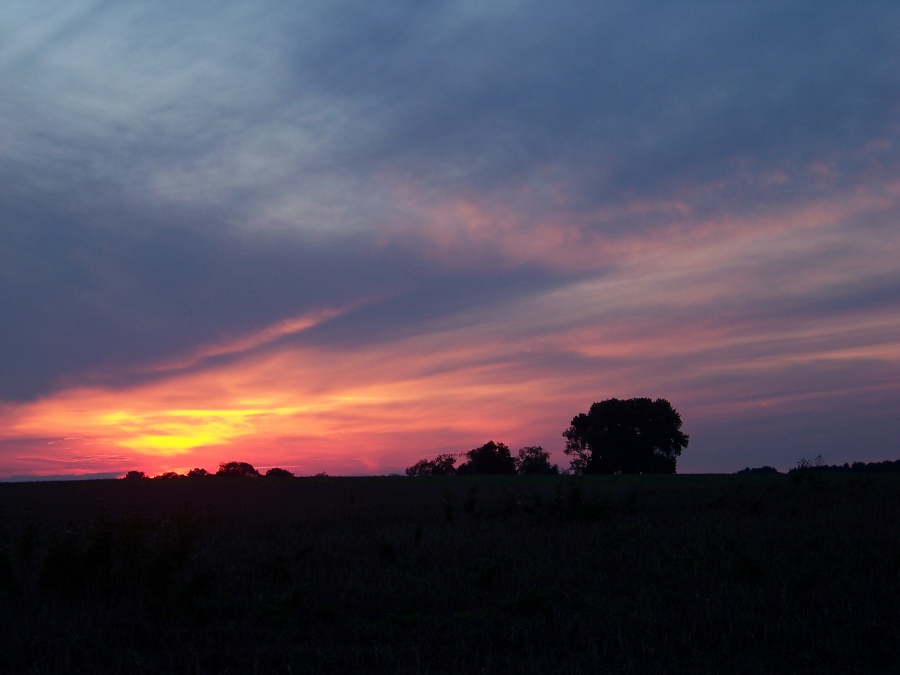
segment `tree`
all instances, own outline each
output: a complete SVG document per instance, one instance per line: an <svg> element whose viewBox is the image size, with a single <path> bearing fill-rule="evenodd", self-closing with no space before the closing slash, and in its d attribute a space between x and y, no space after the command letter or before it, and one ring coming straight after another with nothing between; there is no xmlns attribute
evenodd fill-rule
<svg viewBox="0 0 900 675"><path fill-rule="evenodd" d="M294 474L288 470L282 468L274 467L267 470L264 477L273 478L295 478Z"/></svg>
<svg viewBox="0 0 900 675"><path fill-rule="evenodd" d="M466 453L468 461L460 466L456 473L465 474L512 475L516 473L516 464L510 453L509 447L504 444L491 441Z"/></svg>
<svg viewBox="0 0 900 675"><path fill-rule="evenodd" d="M753 468L747 467L737 472L739 474L777 474L779 473L777 469L773 467L767 465L761 467Z"/></svg>
<svg viewBox="0 0 900 675"><path fill-rule="evenodd" d="M555 475L559 473L559 467L549 461L550 456L549 452L543 450L542 446L528 446L520 449L515 460L516 472L521 475Z"/></svg>
<svg viewBox="0 0 900 675"><path fill-rule="evenodd" d="M614 398L593 404L588 412L577 415L563 435L566 439L565 454L572 456L572 470L576 473L603 474L676 473L677 458L688 444L689 437L681 432L682 419L667 400L643 398L620 400Z"/></svg>
<svg viewBox="0 0 900 675"><path fill-rule="evenodd" d="M127 472L124 477L125 479L132 480L139 480L147 478L146 473L142 471L133 470Z"/></svg>
<svg viewBox="0 0 900 675"><path fill-rule="evenodd" d="M206 469L202 468L194 468L188 471L188 477L193 478L197 478L206 477L210 475Z"/></svg>
<svg viewBox="0 0 900 675"><path fill-rule="evenodd" d="M456 458L450 454L443 454L432 460L421 460L412 466L406 469L406 475L411 477L422 476L447 475L453 475L456 471L454 466L456 462Z"/></svg>
<svg viewBox="0 0 900 675"><path fill-rule="evenodd" d="M168 471L160 474L156 476L154 476L154 480L163 479L176 479L182 476L176 472L172 471Z"/></svg>
<svg viewBox="0 0 900 675"><path fill-rule="evenodd" d="M247 477L254 477L259 476L259 472L249 463L232 461L226 463L220 464L216 476L222 476Z"/></svg>

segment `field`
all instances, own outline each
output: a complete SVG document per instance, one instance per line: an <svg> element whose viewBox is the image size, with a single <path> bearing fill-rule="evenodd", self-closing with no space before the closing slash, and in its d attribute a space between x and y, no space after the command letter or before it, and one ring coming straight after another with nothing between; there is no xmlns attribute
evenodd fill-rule
<svg viewBox="0 0 900 675"><path fill-rule="evenodd" d="M859 476L745 476L342 478L224 478L0 484L0 664L9 673L328 673L603 673L900 672L900 473Z"/></svg>

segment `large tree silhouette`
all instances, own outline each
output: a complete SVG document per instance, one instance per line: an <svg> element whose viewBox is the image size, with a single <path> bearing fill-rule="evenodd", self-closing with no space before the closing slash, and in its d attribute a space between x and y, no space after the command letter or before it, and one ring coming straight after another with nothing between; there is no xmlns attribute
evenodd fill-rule
<svg viewBox="0 0 900 675"><path fill-rule="evenodd" d="M264 475L268 478L295 478L294 474L288 470L278 467L275 467L268 469Z"/></svg>
<svg viewBox="0 0 900 675"><path fill-rule="evenodd" d="M676 473L677 458L688 444L690 438L681 432L682 419L667 400L643 398L620 400L614 398L593 404L588 412L577 415L563 435L566 439L565 453L573 457L572 468L576 473L603 474Z"/></svg>
<svg viewBox="0 0 900 675"><path fill-rule="evenodd" d="M256 477L260 474L251 464L244 462L233 461L220 464L216 476L242 477Z"/></svg>
<svg viewBox="0 0 900 675"><path fill-rule="evenodd" d="M504 444L490 441L485 444L466 453L467 461L457 469L457 474L516 474L515 460L511 456L509 448Z"/></svg>
<svg viewBox="0 0 900 675"><path fill-rule="evenodd" d="M550 463L550 453L546 451L540 446L529 446L521 448L518 452L518 456L515 459L516 472L521 475L554 475L559 473L558 465Z"/></svg>

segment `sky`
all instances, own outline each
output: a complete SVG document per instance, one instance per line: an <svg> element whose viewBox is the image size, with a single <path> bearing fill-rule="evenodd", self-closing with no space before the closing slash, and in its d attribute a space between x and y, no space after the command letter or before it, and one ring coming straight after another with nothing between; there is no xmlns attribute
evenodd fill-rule
<svg viewBox="0 0 900 675"><path fill-rule="evenodd" d="M492 439L516 448L540 444L565 468L563 433L575 415L606 398L665 398L680 412L690 443L678 462L679 473L730 472L766 464L784 470L820 454L829 463L900 459L900 4L893 2L323 2L108 2L31 0L0 5L0 480L24 476L120 476L130 470L182 472L232 461L336 475L399 473L419 459L472 449Z"/></svg>

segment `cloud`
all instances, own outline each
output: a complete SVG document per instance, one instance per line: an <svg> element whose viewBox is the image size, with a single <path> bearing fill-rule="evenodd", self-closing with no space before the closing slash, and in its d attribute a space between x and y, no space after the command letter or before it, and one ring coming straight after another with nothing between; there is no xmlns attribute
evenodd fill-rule
<svg viewBox="0 0 900 675"><path fill-rule="evenodd" d="M411 448L473 442L482 428L559 443L559 422L604 395L669 395L716 434L715 415L750 421L765 402L775 430L791 407L840 418L835 407L875 416L897 397L898 202L900 71L895 43L900 12L879 2L649 6L629 3L578 3L552 8L540 3L368 3L358 6L227 3L217 8L77 2L0 8L0 348L5 419L33 420L3 442L81 435L121 443L113 428L85 420L125 411L136 416L135 437L180 451L251 438L306 438L308 457L344 456L347 468L403 462ZM216 431L194 446L173 430L191 409ZM319 412L261 416L241 410L296 410L300 399ZM350 459L335 438L378 446ZM407 420L425 414L431 432ZM460 424L436 423L433 408ZM188 391L177 406L169 399L171 390ZM84 419L62 410L88 410Z"/></svg>

